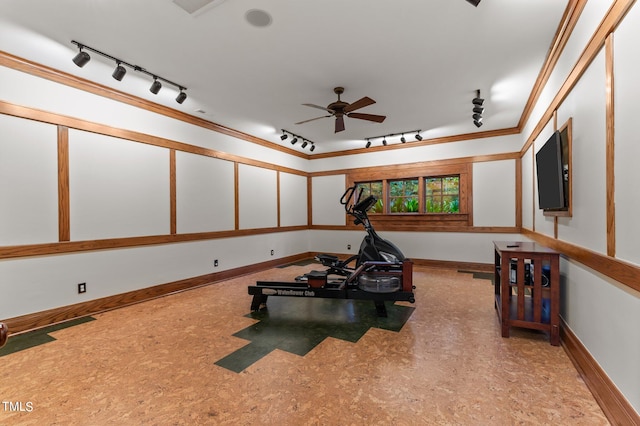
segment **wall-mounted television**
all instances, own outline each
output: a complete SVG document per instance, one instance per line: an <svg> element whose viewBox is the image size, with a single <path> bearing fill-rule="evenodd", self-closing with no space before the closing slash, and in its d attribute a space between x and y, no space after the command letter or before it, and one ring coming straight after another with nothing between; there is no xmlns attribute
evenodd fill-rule
<svg viewBox="0 0 640 426"><path fill-rule="evenodd" d="M536 155L536 159L539 208L545 210L553 210L564 209L568 207L567 190L565 181L567 177L567 173L563 156L561 133L559 131L555 131L552 136L548 139Z"/></svg>

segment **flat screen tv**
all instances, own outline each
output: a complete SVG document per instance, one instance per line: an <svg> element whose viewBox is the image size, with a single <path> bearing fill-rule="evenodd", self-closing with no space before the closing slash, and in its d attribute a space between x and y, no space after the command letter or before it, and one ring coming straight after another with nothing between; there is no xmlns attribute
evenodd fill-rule
<svg viewBox="0 0 640 426"><path fill-rule="evenodd" d="M555 131L551 137L546 142L536 155L536 159L539 208L545 210L552 210L563 209L567 207L567 198L565 192L562 151L562 143L560 131Z"/></svg>

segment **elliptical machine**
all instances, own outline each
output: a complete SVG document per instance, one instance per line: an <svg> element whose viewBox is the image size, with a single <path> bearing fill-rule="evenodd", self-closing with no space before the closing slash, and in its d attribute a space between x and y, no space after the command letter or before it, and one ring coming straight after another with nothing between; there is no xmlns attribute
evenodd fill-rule
<svg viewBox="0 0 640 426"><path fill-rule="evenodd" d="M313 271L295 278L294 282L278 282L258 281L255 286L249 286L248 293L253 296L251 311L265 309L268 296L283 296L355 299L373 300L378 316L387 317L384 301L406 301L415 303L414 288L412 281L412 262L404 256L398 247L378 235L370 222L367 212L377 203L377 199L373 194L361 200L362 188L354 199L358 186L354 185L346 190L340 200L347 214L354 217L354 225L362 224L367 233L360 246L358 253L344 260L329 254L319 254L314 258L329 269L322 271ZM355 267L350 266L355 260Z"/></svg>

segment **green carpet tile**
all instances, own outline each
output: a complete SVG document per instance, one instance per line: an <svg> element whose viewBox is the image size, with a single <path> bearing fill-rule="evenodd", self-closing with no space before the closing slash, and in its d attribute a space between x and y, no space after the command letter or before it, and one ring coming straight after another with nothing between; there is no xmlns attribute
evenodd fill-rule
<svg viewBox="0 0 640 426"><path fill-rule="evenodd" d="M305 355L326 338L331 337L355 343L372 327L398 332L409 318L415 308L393 304L393 302L386 302L388 317L378 317L373 301L358 300L282 297L268 297L268 309L251 313L247 316L261 321L234 334L234 336L249 340L249 344L219 360L214 364L238 373L274 350L279 349L301 356Z"/></svg>
<svg viewBox="0 0 640 426"><path fill-rule="evenodd" d="M49 326L39 329L10 337L4 347L0 348L0 357L24 350L30 348L56 340L56 339L49 335L49 333L95 320L93 317L83 317L80 318Z"/></svg>

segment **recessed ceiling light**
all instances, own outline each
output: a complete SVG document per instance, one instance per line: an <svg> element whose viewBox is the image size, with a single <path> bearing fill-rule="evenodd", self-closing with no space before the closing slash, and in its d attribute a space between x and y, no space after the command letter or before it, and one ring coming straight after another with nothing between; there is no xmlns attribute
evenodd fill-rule
<svg viewBox="0 0 640 426"><path fill-rule="evenodd" d="M266 11L258 9L252 9L246 12L245 17L248 23L255 27L260 27L260 28L269 26L272 22L272 17Z"/></svg>

